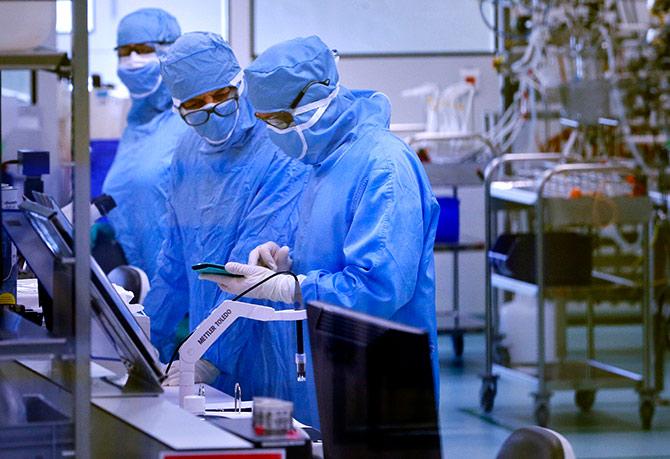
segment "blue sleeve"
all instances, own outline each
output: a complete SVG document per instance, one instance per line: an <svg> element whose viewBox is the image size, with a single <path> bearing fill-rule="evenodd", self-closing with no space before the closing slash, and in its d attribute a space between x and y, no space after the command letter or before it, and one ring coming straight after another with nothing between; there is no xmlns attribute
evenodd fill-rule
<svg viewBox="0 0 670 459"><path fill-rule="evenodd" d="M167 227L167 232L157 259L158 268L155 276L151 281L151 288L144 301L145 311L151 318L151 341L158 349L161 360L165 362L169 360L175 347L174 339L177 325L189 310L189 282L183 257L183 245L174 209L168 200L166 221Z"/></svg>
<svg viewBox="0 0 670 459"><path fill-rule="evenodd" d="M341 271L316 270L308 272L301 285L305 301L319 300L351 308L380 317L389 318L412 298L416 285L421 255L423 251L424 235L421 195L417 181L411 170L402 164L389 164L384 167L371 170L360 194L361 198L354 212L353 218L342 248L344 256L344 265Z"/></svg>

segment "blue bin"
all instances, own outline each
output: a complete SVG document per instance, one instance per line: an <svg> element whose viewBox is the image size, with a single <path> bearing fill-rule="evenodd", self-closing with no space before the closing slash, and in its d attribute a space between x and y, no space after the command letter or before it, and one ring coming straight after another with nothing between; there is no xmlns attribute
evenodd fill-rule
<svg viewBox="0 0 670 459"><path fill-rule="evenodd" d="M459 241L459 206L460 202L458 198L450 197L437 197L437 200L440 207L440 213L437 228L435 242L442 243L454 243Z"/></svg>
<svg viewBox="0 0 670 459"><path fill-rule="evenodd" d="M107 174L115 157L119 142L117 138L113 140L91 140L91 198L94 198L102 194L102 187Z"/></svg>

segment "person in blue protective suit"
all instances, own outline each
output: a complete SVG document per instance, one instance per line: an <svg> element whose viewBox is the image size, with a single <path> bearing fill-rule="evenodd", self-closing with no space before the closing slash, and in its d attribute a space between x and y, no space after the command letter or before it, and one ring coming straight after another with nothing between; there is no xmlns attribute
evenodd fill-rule
<svg viewBox="0 0 670 459"><path fill-rule="evenodd" d="M219 35L194 31L181 36L161 58L161 74L172 95L174 106L190 129L179 141L173 160L169 196L169 232L158 258L158 271L144 305L151 318L151 338L165 363L171 358L175 348L174 333L177 323L188 312L191 331L222 301L231 298L209 282L201 281L190 266L202 262L224 263L229 260L246 261L249 253L255 246L270 238L282 244L291 244L296 223L298 198L305 184L307 167L283 153L270 141L263 123L254 117L254 111L247 97L241 70L231 48ZM213 384L231 395L235 383L240 383L245 399L257 394L300 401L300 390L304 391L296 381L295 354L295 323L263 323L239 318L221 337L196 367L196 380ZM171 369L167 384L177 381L177 373ZM178 370L178 360L172 368Z"/></svg>
<svg viewBox="0 0 670 459"><path fill-rule="evenodd" d="M149 279L155 274L157 257L165 233L164 222L166 214L166 188L169 177L169 168L177 140L186 128L178 115L171 110L172 102L168 89L162 80L157 52L162 51L180 36L180 28L175 18L163 10L149 8L136 11L124 17L119 24L117 34L118 76L130 92L132 104L114 161L104 181L103 192L112 196L118 206L107 216L129 263L145 271Z"/></svg>
<svg viewBox="0 0 670 459"><path fill-rule="evenodd" d="M431 337L435 387L439 389L436 331L433 247L439 208L419 159L407 145L389 132L390 102L382 93L350 90L340 84L334 55L317 36L288 41L271 47L257 58L245 71L249 97L257 111L256 116L268 124L270 138L288 155L300 159L313 167L300 203L298 228L292 252L292 271L299 274L301 288L305 301L319 300L425 329ZM239 293L273 272L266 267L271 262L291 265L286 252L270 241L258 247L253 255L252 264L228 263L226 269L245 277L227 279L219 285L228 292ZM295 295L293 278L282 273L248 294L252 297L291 302Z"/></svg>

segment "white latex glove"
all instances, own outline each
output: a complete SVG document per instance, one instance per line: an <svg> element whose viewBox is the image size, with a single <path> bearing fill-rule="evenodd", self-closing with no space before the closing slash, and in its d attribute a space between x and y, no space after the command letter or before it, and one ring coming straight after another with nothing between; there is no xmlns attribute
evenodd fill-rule
<svg viewBox="0 0 670 459"><path fill-rule="evenodd" d="M280 247L277 243L270 241L258 246L249 253L248 264L251 265L263 266L277 272L286 271L290 270L293 262L289 255L289 247L287 246Z"/></svg>
<svg viewBox="0 0 670 459"><path fill-rule="evenodd" d="M134 297L134 294L118 284L112 283L112 284L114 288L126 305L126 306L130 306L130 303Z"/></svg>
<svg viewBox="0 0 670 459"><path fill-rule="evenodd" d="M218 275L203 274L198 277L201 279L216 282L222 290L236 295L241 293L256 284L276 273L268 268L260 266L255 266L233 262L230 262L225 265L225 269L231 273L242 275L243 277L222 276ZM246 297L260 299L267 299L273 301L280 301L285 303L292 304L295 300L295 291L296 283L292 276L285 274L280 274L265 282L245 295ZM301 282L306 277L300 274L297 279Z"/></svg>
<svg viewBox="0 0 670 459"><path fill-rule="evenodd" d="M215 366L206 360L200 359L195 364L195 369L194 373L195 377L195 383L213 384L220 372ZM166 379L162 383L163 386L179 386L180 360L175 360L172 365Z"/></svg>

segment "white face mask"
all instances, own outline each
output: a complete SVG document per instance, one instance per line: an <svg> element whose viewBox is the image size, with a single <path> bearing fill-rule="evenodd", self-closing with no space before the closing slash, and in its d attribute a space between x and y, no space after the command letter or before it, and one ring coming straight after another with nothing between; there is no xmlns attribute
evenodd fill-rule
<svg viewBox="0 0 670 459"><path fill-rule="evenodd" d="M119 59L117 73L119 77L129 90L130 94L133 99L142 99L151 95L157 91L162 82L162 77L160 73L160 64L156 53L140 54L133 52L128 56L124 56Z"/></svg>
<svg viewBox="0 0 670 459"><path fill-rule="evenodd" d="M326 98L315 101L290 111L294 117L315 110L315 113L306 122L289 127L285 129L279 129L268 124L267 127L276 134L285 135L295 132L299 138L301 143L301 151L299 155L295 156L292 151L284 151L290 156L292 156L299 160L303 159L307 153L308 147L305 137L304 132L316 124L323 115L331 103L335 98L339 91L339 83L335 88Z"/></svg>
<svg viewBox="0 0 670 459"><path fill-rule="evenodd" d="M123 69L138 69L152 63L159 63L159 59L156 53L139 54L133 51L129 56L119 57L118 68Z"/></svg>

